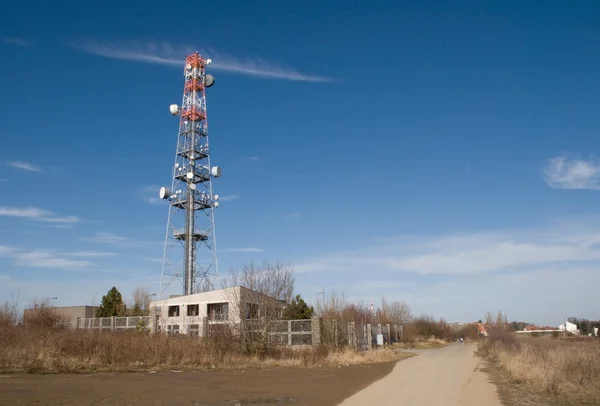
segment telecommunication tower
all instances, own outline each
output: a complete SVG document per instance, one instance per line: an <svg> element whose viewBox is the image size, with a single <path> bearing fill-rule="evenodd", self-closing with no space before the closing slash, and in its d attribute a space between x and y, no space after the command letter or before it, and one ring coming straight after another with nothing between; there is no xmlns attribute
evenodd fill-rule
<svg viewBox="0 0 600 406"><path fill-rule="evenodd" d="M175 104L170 106L171 115L180 116L178 139L174 165L172 169L172 181L171 188L161 187L159 197L169 202L169 208L163 258L160 295L161 299L173 282L178 281L182 284L184 296L203 290L214 289L214 283L218 275L214 215L214 211L219 205L219 196L212 192L212 178L221 177L221 169L217 166L211 167L209 153L207 117L205 90L214 84L214 76L205 73L205 68L212 63L197 52L186 57L184 72L185 83L181 107Z"/></svg>

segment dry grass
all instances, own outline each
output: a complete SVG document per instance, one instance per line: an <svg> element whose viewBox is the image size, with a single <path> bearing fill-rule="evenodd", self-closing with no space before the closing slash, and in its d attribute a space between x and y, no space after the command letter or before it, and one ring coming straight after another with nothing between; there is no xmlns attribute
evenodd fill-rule
<svg viewBox="0 0 600 406"><path fill-rule="evenodd" d="M419 340L408 342L397 343L393 345L394 348L403 349L437 349L445 347L448 343L446 341L439 339L428 339L424 340Z"/></svg>
<svg viewBox="0 0 600 406"><path fill-rule="evenodd" d="M596 340L590 340L575 342L556 340L545 338L517 340L507 333L490 334L489 339L479 345L480 354L497 363L500 368L507 374L511 382L525 385L533 392L546 394L565 403L590 401L595 404L600 401L600 343Z"/></svg>
<svg viewBox="0 0 600 406"><path fill-rule="evenodd" d="M323 347L290 349L288 348L270 349L265 353L258 355L250 353L234 342L224 343L219 339L178 336L132 332L113 333L88 331L73 331L49 327L23 326L6 326L0 330L0 373L12 373L21 372L32 373L87 372L207 369L217 368L224 369L273 367L294 367L335 366L396 361L408 355L389 349L369 351L362 353L346 349L335 351Z"/></svg>

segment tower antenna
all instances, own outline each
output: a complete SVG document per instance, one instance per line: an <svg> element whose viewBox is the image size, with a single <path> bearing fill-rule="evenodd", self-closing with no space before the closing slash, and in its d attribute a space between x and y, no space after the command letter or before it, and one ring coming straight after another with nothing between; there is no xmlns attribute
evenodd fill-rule
<svg viewBox="0 0 600 406"><path fill-rule="evenodd" d="M169 208L162 266L161 285L159 297L162 299L171 284L176 280L181 283L184 296L213 289L218 275L218 264L216 250L214 211L219 205L219 196L212 192L212 178L221 177L221 168L210 164L205 90L214 84L214 76L205 73L205 67L211 64L211 59L205 59L196 52L186 57L184 72L185 83L181 107L175 104L170 106L170 113L175 116L180 116L178 139L174 165L172 169L172 188L162 187L159 193L160 198L169 201ZM183 256L181 253L178 247L183 247Z"/></svg>

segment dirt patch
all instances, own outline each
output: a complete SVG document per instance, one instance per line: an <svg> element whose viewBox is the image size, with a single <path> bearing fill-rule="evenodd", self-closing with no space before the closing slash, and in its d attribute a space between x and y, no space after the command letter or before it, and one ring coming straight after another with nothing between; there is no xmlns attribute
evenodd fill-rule
<svg viewBox="0 0 600 406"><path fill-rule="evenodd" d="M391 372L396 362L340 367L222 371L84 374L38 375L0 375L0 405L27 404L62 405L183 405L196 406L293 405L333 406Z"/></svg>

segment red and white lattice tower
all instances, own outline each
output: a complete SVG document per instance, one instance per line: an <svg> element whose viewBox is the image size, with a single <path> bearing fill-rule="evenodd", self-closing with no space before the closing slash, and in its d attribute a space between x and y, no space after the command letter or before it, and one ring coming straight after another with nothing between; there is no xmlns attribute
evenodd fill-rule
<svg viewBox="0 0 600 406"><path fill-rule="evenodd" d="M180 281L184 295L212 289L218 274L214 217L214 211L218 206L219 195L213 195L211 179L221 177L221 170L218 166L212 167L210 163L205 89L215 84L212 75L205 73L205 68L212 62L196 52L186 57L184 72L185 81L182 106L170 105L170 114L180 117L177 147L174 165L172 169L172 183L171 188L164 187L160 189L160 198L169 201L169 209L162 267L160 298L168 294L169 287L176 281Z"/></svg>

